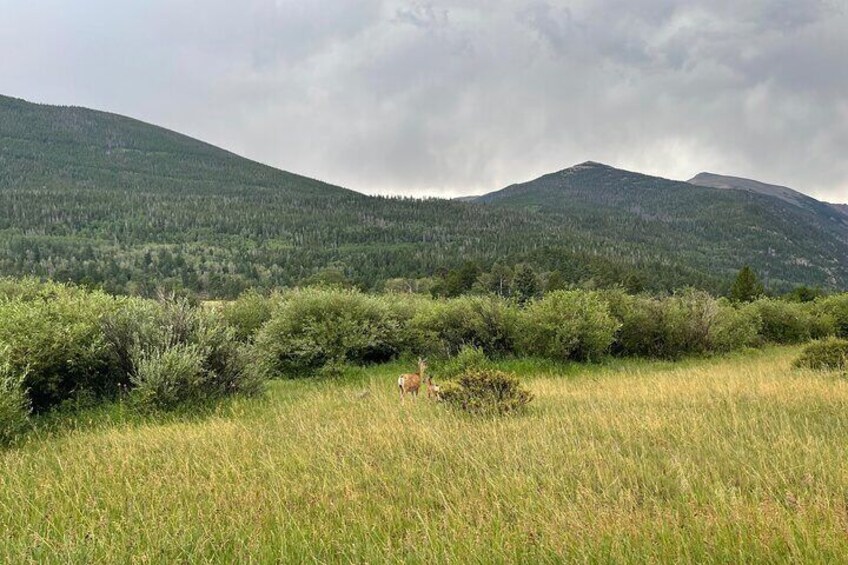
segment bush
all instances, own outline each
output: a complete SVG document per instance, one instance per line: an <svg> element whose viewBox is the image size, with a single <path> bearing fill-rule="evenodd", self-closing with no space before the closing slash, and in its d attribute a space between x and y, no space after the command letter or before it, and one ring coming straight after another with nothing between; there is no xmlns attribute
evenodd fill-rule
<svg viewBox="0 0 848 565"><path fill-rule="evenodd" d="M6 365L11 374L24 375L22 386L27 390L34 410L39 412L50 408L78 393L88 393L98 396L113 392L117 385L113 360L101 330L101 317L114 307L114 299L100 293L86 293L56 285L49 285L50 292L56 293L50 299L36 298L26 300L19 297L0 302L0 347L4 352Z"/></svg>
<svg viewBox="0 0 848 565"><path fill-rule="evenodd" d="M0 365L0 448L12 443L26 431L29 425L29 418L30 406L28 398L21 386L20 379L8 375L6 367Z"/></svg>
<svg viewBox="0 0 848 565"><path fill-rule="evenodd" d="M447 361L439 372L440 378L450 379L465 373L485 370L491 368L492 364L482 349L472 346L463 346L457 355L451 358Z"/></svg>
<svg viewBox="0 0 848 565"><path fill-rule="evenodd" d="M410 322L414 335L411 346L418 352L447 356L456 355L465 345L479 348L490 356L498 356L515 352L515 336L518 317L517 309L505 300L494 296L476 296L434 301L422 306Z"/></svg>
<svg viewBox="0 0 848 565"><path fill-rule="evenodd" d="M561 360L589 360L596 359L606 353L613 341L620 324L610 315L608 304L601 299L597 293L582 291L556 291L533 303L522 313L520 334L523 353Z"/></svg>
<svg viewBox="0 0 848 565"><path fill-rule="evenodd" d="M265 372L270 376L299 376L313 373L325 366L348 362L360 364L387 361L396 356L404 346L400 324L383 300L349 290L331 290L305 289L290 293L277 304L270 319L262 328L256 338L256 349Z"/></svg>
<svg viewBox="0 0 848 565"><path fill-rule="evenodd" d="M527 405L533 398L532 394L522 386L516 375L495 370L480 370L461 374L456 381L451 381L443 384L440 394L442 400L450 406L472 414L483 415L497 415L515 412Z"/></svg>
<svg viewBox="0 0 848 565"><path fill-rule="evenodd" d="M819 319L828 318L831 322L833 326L833 333L840 338L848 338L848 292L843 294L835 295L818 300L814 305L814 313L818 315Z"/></svg>
<svg viewBox="0 0 848 565"><path fill-rule="evenodd" d="M205 380L205 372L203 368L204 355L201 349L195 345L182 344L164 350L141 354L138 359L136 372L132 379L133 387L132 397L142 408L171 409L190 401L202 402L208 399L208 391Z"/></svg>
<svg viewBox="0 0 848 565"><path fill-rule="evenodd" d="M270 319L272 310L272 299L252 290L244 293L236 300L226 304L219 310L226 324L234 329L235 337L240 341L246 342L252 340L262 325Z"/></svg>
<svg viewBox="0 0 848 565"><path fill-rule="evenodd" d="M662 299L627 295L620 292L607 292L605 296L609 302L612 315L622 324L616 335L613 351L618 355L669 358L676 358L685 355L732 351L757 344L760 321L757 313L749 309L738 309L723 299L717 300L703 292L690 290Z"/></svg>
<svg viewBox="0 0 848 565"><path fill-rule="evenodd" d="M759 316L761 323L760 335L765 341L778 344L790 344L799 343L810 339L815 335L826 331L817 322L808 305L799 303L795 303L774 299L761 299L752 303L747 307Z"/></svg>
<svg viewBox="0 0 848 565"><path fill-rule="evenodd" d="M758 344L761 321L757 312L748 309L736 308L719 300L719 306L708 332L708 349L712 352L729 352L738 350L748 347L753 347Z"/></svg>
<svg viewBox="0 0 848 565"><path fill-rule="evenodd" d="M831 338L826 340L815 342L805 347L799 358L795 360L794 365L801 368L808 368L816 370L844 370L848 369L848 340L836 338Z"/></svg>

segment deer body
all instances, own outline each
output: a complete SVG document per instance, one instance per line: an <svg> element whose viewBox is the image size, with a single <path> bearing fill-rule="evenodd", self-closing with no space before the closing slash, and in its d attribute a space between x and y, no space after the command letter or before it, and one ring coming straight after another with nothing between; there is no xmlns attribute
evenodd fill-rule
<svg viewBox="0 0 848 565"><path fill-rule="evenodd" d="M429 377L426 379L427 383L427 398L430 399L439 400L440 396L440 386L434 383L432 377Z"/></svg>
<svg viewBox="0 0 848 565"><path fill-rule="evenodd" d="M398 379L398 387L399 385L401 399L403 399L407 393L417 396L421 383L424 378L424 373L426 369L426 363L424 359L419 359L418 364L418 373L403 374Z"/></svg>

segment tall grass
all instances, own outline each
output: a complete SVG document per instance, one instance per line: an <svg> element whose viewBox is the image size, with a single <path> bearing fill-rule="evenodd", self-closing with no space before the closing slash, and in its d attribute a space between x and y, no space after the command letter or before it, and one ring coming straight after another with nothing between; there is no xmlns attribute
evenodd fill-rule
<svg viewBox="0 0 848 565"><path fill-rule="evenodd" d="M258 399L235 398L205 418L93 416L71 430L35 431L21 447L0 454L0 562L411 562L708 561L724 562L775 561L837 562L848 555L848 382L833 375L800 371L790 367L798 349L787 348L679 363L620 360L593 367L512 361L537 399L523 416L473 420L422 399L400 403L393 387L401 363L354 370L343 380L274 382L268 395Z"/></svg>

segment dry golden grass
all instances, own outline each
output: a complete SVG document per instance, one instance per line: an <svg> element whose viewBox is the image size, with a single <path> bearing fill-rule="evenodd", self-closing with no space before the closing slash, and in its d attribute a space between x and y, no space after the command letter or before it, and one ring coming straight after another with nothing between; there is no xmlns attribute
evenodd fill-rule
<svg viewBox="0 0 848 565"><path fill-rule="evenodd" d="M0 454L0 562L481 562L637 561L642 562L839 561L848 554L848 382L836 376L796 371L789 366L797 349L775 349L743 356L679 363L618 362L558 376L531 362L512 362L526 372L536 400L527 414L503 419L473 420L421 399L400 404L394 386L402 365L380 366L344 382L276 382L265 399L234 401L206 418L92 423L61 433L35 435L25 446Z"/></svg>

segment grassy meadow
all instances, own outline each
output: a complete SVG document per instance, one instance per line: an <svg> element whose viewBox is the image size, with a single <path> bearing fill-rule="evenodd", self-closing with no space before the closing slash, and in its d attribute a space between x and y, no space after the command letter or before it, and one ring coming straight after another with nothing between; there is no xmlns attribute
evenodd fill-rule
<svg viewBox="0 0 848 565"><path fill-rule="evenodd" d="M0 563L88 562L403 562L712 561L836 561L848 554L848 382L834 374L806 372L790 367L798 348L771 348L760 351L679 363L621 360L595 366L563 365L522 360L502 363L522 375L537 398L524 414L494 419L472 419L423 398L400 403L393 384L404 363L353 370L344 380L273 381L265 397L231 399L201 415L139 416L117 404L82 413L75 421L43 421L22 445L0 453Z"/></svg>

